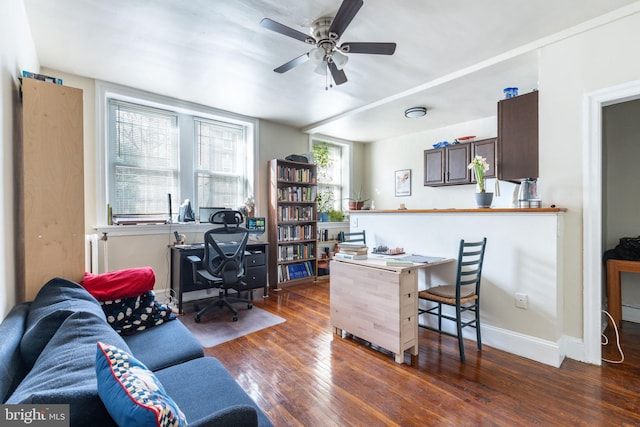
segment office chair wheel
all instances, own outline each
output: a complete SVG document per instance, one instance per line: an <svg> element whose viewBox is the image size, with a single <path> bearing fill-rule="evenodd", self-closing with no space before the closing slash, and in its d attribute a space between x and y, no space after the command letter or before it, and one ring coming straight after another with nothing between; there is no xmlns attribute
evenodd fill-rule
<svg viewBox="0 0 640 427"><path fill-rule="evenodd" d="M201 319L202 318L198 315L195 316L195 321L196 323L200 323Z"/></svg>
<svg viewBox="0 0 640 427"><path fill-rule="evenodd" d="M234 322L238 321L238 316L236 315L233 316L233 320Z"/></svg>
<svg viewBox="0 0 640 427"><path fill-rule="evenodd" d="M252 309L253 306L250 302L247 306L248 309Z"/></svg>

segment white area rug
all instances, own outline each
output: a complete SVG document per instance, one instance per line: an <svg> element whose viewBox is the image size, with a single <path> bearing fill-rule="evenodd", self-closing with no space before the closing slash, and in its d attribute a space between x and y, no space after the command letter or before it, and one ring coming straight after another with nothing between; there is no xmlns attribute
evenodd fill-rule
<svg viewBox="0 0 640 427"><path fill-rule="evenodd" d="M184 315L177 317L193 334L203 347L208 348L278 324L286 321L282 318L255 306L251 309L247 309L245 304L238 304L238 321L234 322L232 320L233 315L228 309L214 308L202 316L200 324L195 322L195 313L192 304L186 304Z"/></svg>

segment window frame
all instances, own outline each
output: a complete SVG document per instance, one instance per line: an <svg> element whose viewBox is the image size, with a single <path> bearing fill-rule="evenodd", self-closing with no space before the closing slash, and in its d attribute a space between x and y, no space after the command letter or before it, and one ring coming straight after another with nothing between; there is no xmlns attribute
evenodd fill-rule
<svg viewBox="0 0 640 427"><path fill-rule="evenodd" d="M101 227L108 225L107 205L109 198L109 143L108 139L109 111L108 100L112 99L146 107L172 112L178 114L178 126L181 131L179 135L179 195L172 194L172 213L175 218L179 206L184 199L189 198L194 206L197 204L195 141L191 126L194 120L201 119L246 126L247 150L250 164L247 169L247 194L256 198L258 169L258 149L259 121L255 118L241 115L194 103L102 81L96 81L96 137L97 143L96 162L96 226ZM193 140L194 144L188 142Z"/></svg>
<svg viewBox="0 0 640 427"><path fill-rule="evenodd" d="M340 211L343 212L348 211L348 201L347 199L351 193L351 187L353 180L353 164L352 160L353 152L353 142L319 134L312 134L309 138L309 149L312 153L314 143L326 143L341 146L342 152L341 166L343 179L342 186L343 197L342 200L337 200Z"/></svg>

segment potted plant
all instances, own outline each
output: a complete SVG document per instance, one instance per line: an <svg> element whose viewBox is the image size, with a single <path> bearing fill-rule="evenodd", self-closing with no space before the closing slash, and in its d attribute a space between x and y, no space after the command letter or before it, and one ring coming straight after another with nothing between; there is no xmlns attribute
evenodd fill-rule
<svg viewBox="0 0 640 427"><path fill-rule="evenodd" d="M319 219L322 223L328 221L328 215L329 211L333 208L333 198L334 196L333 191L326 189L319 192L316 197L317 207L319 214Z"/></svg>
<svg viewBox="0 0 640 427"><path fill-rule="evenodd" d="M330 222L341 222L344 220L344 216L342 212L337 210L331 209L328 213L328 217Z"/></svg>
<svg viewBox="0 0 640 427"><path fill-rule="evenodd" d="M362 196L362 187L361 187L358 193L354 193L352 197L347 198L345 199L349 201L349 210L361 210L365 202L369 200L370 199L363 199Z"/></svg>
<svg viewBox="0 0 640 427"><path fill-rule="evenodd" d="M484 157L476 155L468 166L468 168L472 170L477 184L478 191L476 194L476 202L479 208L487 208L491 206L493 197L493 193L487 192L486 193L484 173L489 170L489 165Z"/></svg>

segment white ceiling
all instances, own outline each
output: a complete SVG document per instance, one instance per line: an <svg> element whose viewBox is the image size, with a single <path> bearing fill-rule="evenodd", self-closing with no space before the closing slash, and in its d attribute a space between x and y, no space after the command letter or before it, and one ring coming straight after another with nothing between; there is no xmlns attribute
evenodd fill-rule
<svg viewBox="0 0 640 427"><path fill-rule="evenodd" d="M348 83L325 90L325 77L314 73L312 63L305 63L283 74L274 73L273 69L308 51L309 45L263 28L258 24L264 16L307 34L312 21L322 16L335 14L342 0L108 0L24 0L39 60L42 66L157 93L348 140L372 141L495 115L497 103L505 86L518 86L522 94L537 88L537 48L567 29L636 2L632 0L367 0L344 33L341 41L397 42L394 56L351 54L345 69ZM403 110L413 106L426 106L430 111L424 119L404 119Z"/></svg>

